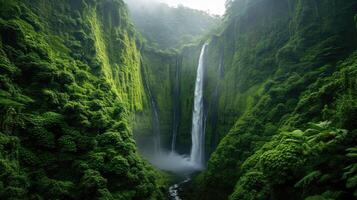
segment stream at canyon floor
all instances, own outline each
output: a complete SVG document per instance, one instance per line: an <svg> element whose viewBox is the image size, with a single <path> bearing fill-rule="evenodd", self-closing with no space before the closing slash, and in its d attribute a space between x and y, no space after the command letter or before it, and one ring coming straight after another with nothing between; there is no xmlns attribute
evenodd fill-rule
<svg viewBox="0 0 357 200"><path fill-rule="evenodd" d="M168 196L169 194L169 200L182 200L182 196L180 196L180 194L183 190L183 186L191 181L191 178L186 178L186 179L180 182L169 187Z"/></svg>
<svg viewBox="0 0 357 200"><path fill-rule="evenodd" d="M190 183L192 177L196 173L202 170L202 167L197 165L193 162L191 162L190 158L186 155L180 155L174 152L164 152L160 151L162 152L147 157L152 164L159 169L165 171L172 173L173 176L172 183L168 190L168 196L170 200L182 200L181 192L183 191L184 186Z"/></svg>

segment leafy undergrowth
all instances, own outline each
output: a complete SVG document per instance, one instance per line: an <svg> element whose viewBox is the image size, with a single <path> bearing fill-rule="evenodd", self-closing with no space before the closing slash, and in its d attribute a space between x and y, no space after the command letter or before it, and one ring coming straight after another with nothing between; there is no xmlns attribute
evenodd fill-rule
<svg viewBox="0 0 357 200"><path fill-rule="evenodd" d="M265 199L269 198L282 199L288 194L293 198L297 196L308 199L353 199L353 193L357 193L356 186L356 172L354 168L356 164L355 147L357 136L356 131L350 133L346 130L331 127L331 122L326 122L315 124L311 123L305 131L297 130L289 132L283 132L273 137L272 140L265 144L241 165L242 174L235 188L234 193L228 198L232 200L261 199Z"/></svg>

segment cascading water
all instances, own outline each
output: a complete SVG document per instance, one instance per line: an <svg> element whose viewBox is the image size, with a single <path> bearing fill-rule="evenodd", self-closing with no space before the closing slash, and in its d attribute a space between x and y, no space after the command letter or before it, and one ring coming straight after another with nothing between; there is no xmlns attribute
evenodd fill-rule
<svg viewBox="0 0 357 200"><path fill-rule="evenodd" d="M159 118L155 100L152 95L149 85L146 79L144 82L151 101L152 115L152 123L154 139L154 154L148 156L148 160L156 166L161 169L173 172L184 178L183 181L173 185L169 188L168 194L170 199L175 200L181 200L179 192L184 185L190 182L190 177L192 172L203 169L204 163L204 141L205 125L204 112L203 97L204 75L204 59L206 48L209 44L205 43L202 48L199 59L195 84L194 101L194 105L192 117L192 129L191 133L192 137L192 144L190 156L180 155L175 152L176 139L178 130L179 106L179 62L177 59L174 90L173 127L171 145L171 152L166 152L161 146L160 135ZM143 72L145 72L143 67Z"/></svg>
<svg viewBox="0 0 357 200"><path fill-rule="evenodd" d="M143 76L143 82L146 92L147 90L149 101L150 99L151 110L152 122L151 120L153 139L153 150L154 156L160 155L161 153L161 140L160 125L158 112L156 102L151 91L151 89L147 79L145 77L147 76ZM143 60L141 60L141 73L145 75L145 69L143 64Z"/></svg>
<svg viewBox="0 0 357 200"><path fill-rule="evenodd" d="M175 152L176 142L177 135L178 129L179 111L179 73L179 59L177 59L176 62L175 80L174 84L173 95L173 115L172 132L171 151L171 152Z"/></svg>
<svg viewBox="0 0 357 200"><path fill-rule="evenodd" d="M161 145L159 119L156 101L151 92L151 89L147 79L143 79L144 85L151 103L152 119L154 151L152 154L146 154L147 157L152 164L163 170L174 172L184 179L182 181L169 187L169 198L175 200L180 200L179 192L184 185L190 182L190 177L193 172L202 169L204 165L204 151L205 125L204 110L203 97L204 75L204 56L208 45L206 42L202 48L199 59L195 84L194 101L194 105L192 117L192 129L191 133L192 139L192 144L190 156L176 154L175 149L176 140L178 129L179 107L179 62L177 59L176 67L174 95L174 99L173 128L171 144L171 151L165 151ZM142 73L145 74L145 69L142 65Z"/></svg>
<svg viewBox="0 0 357 200"><path fill-rule="evenodd" d="M192 129L191 133L192 141L192 145L190 157L190 161L195 167L199 168L203 168L204 156L204 110L203 101L204 67L204 57L207 45L209 44L205 43L202 48L199 60L197 71L195 88L194 97L194 106L192 118Z"/></svg>
<svg viewBox="0 0 357 200"><path fill-rule="evenodd" d="M156 104L152 97L151 101L152 111L153 118L152 123L154 138L154 153L156 154L160 154L161 152L161 137L160 130L159 119Z"/></svg>

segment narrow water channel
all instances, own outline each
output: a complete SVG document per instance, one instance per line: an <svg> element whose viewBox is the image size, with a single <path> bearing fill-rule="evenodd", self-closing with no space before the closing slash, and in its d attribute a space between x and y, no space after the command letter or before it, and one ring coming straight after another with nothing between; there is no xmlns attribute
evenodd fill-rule
<svg viewBox="0 0 357 200"><path fill-rule="evenodd" d="M183 200L182 197L182 195L180 197L181 192L182 194L183 189L183 187L182 186L190 182L191 180L191 178L186 178L185 180L173 185L169 187L169 192L168 190L169 196L169 200Z"/></svg>

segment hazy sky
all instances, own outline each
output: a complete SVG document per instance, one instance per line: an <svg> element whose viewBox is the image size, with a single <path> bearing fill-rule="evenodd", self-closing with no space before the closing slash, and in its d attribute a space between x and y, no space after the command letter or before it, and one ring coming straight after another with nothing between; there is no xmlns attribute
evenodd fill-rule
<svg viewBox="0 0 357 200"><path fill-rule="evenodd" d="M217 14L221 15L224 14L225 8L225 1L227 0L156 0L158 1L166 3L170 5L175 6L179 4L181 4L187 7L188 7L201 10L208 11L213 14Z"/></svg>

